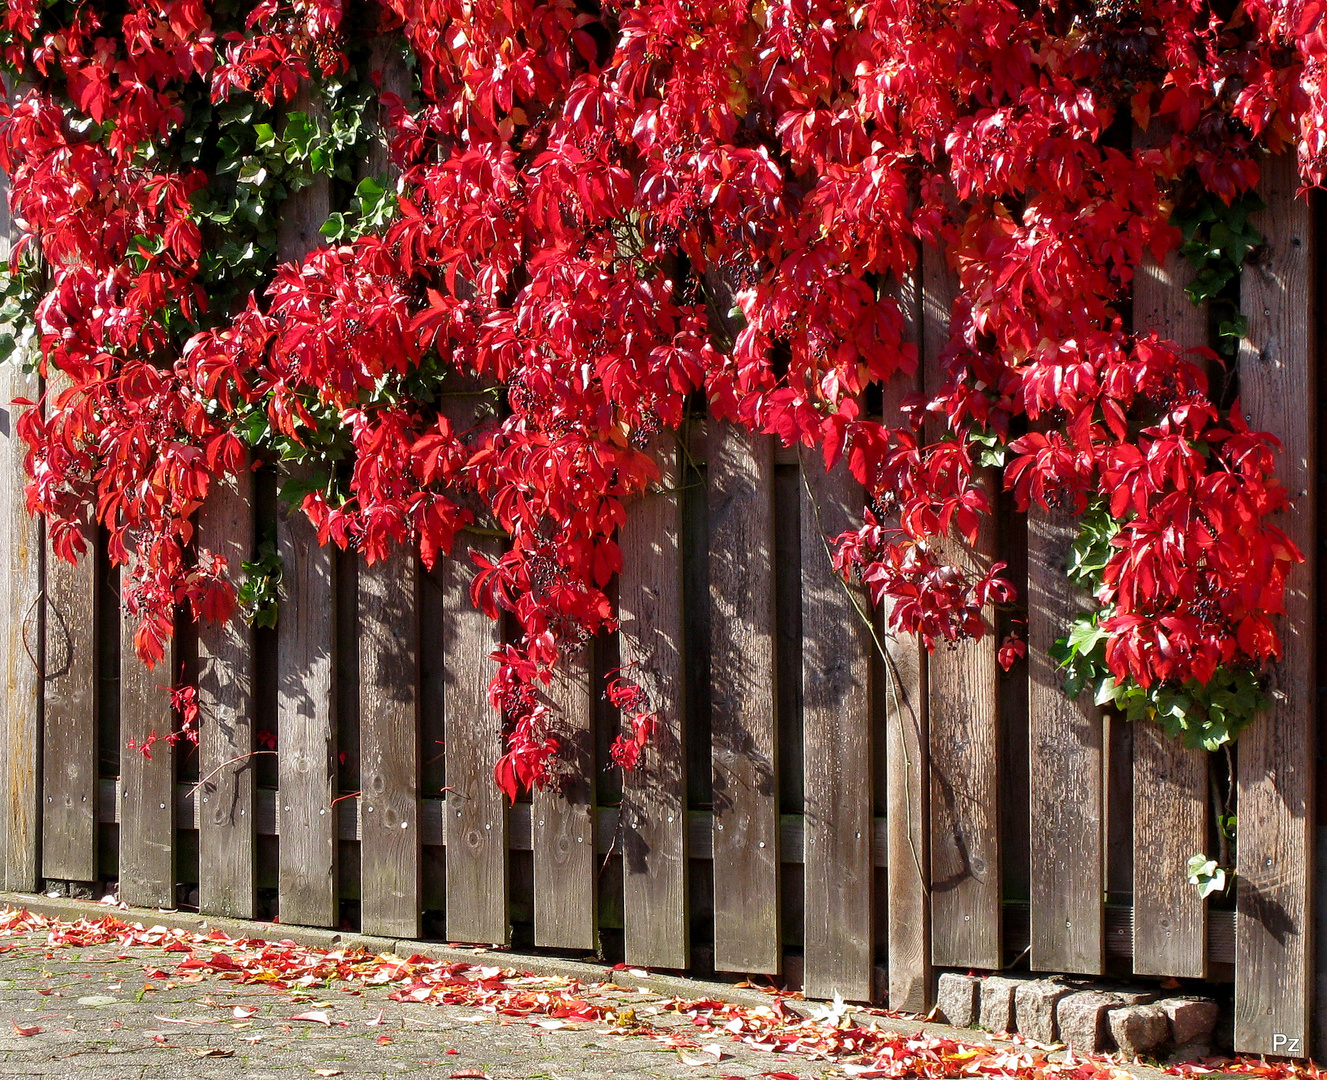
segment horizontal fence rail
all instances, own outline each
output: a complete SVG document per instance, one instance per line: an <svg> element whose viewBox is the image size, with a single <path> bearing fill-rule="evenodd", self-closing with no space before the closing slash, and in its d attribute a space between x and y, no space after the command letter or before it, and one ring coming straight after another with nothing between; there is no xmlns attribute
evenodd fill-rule
<svg viewBox="0 0 1327 1080"><path fill-rule="evenodd" d="M1233 981L1236 1049L1269 1053L1311 1043L1319 965L1310 926L1327 899L1315 876L1314 847L1327 821L1315 787L1320 599L1315 557L1292 573L1270 708L1231 755L1239 829L1234 895L1203 900L1185 878L1189 857L1213 849L1226 760L1175 745L1150 721L1132 724L1064 691L1048 649L1089 601L1062 572L1075 524L1051 513L1014 514L996 469L981 478L996 509L972 553L953 546L952 559L1006 560L1026 609L986 612L990 634L931 654L886 632L884 617L832 572L825 539L860 519L865 494L842 468L826 474L819 457L698 417L651 448L663 471L659 489L630 507L617 590L622 628L567 660L546 692L564 754L550 785L509 806L491 779L505 732L487 694L491 660L505 629L470 606L468 549L500 554L500 537L462 532L457 555L428 572L406 551L374 565L318 545L307 519L279 504L266 467L216 487L199 517L199 541L237 566L273 537L284 564L277 628L251 628L238 614L223 626L181 627L171 656L153 672L139 665L103 541L75 567L54 559L26 510L13 398L42 396L39 377L0 364L0 549L4 578L0 871L7 890L32 891L49 882L118 890L127 903L410 937L598 953L636 965L774 977L818 997L842 996L924 1013L943 969ZM1280 473L1293 498L1280 523L1305 553L1317 553L1316 219L1287 159L1267 163L1258 223L1269 243L1243 273L1242 306L1250 321L1235 373L1246 419L1282 438ZM941 254L926 249L909 279L892 283L923 359L913 385L886 388L887 412L912 391L935 391L957 285ZM1138 269L1133 321L1192 348L1210 343L1208 314L1183 295L1190 271L1177 259ZM660 727L638 771L609 769L608 747L623 721L602 695L605 674L626 665L649 694ZM331 207L325 184L293 195L278 232L283 259L308 251ZM196 682L202 709L199 746L159 740L174 727L168 683ZM1030 657L1006 672L996 662L1001 637L1025 617ZM473 424L486 397L473 386L446 406L458 428Z"/></svg>

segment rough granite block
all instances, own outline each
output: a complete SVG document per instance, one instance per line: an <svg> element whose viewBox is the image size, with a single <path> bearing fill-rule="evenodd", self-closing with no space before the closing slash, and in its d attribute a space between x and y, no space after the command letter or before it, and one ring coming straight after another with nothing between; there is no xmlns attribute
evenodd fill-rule
<svg viewBox="0 0 1327 1080"><path fill-rule="evenodd" d="M1165 1012L1171 1027L1171 1041L1178 1047L1197 1042L1209 1043L1220 1013L1219 1005L1214 1000L1197 998L1168 998L1157 1003Z"/></svg>
<svg viewBox="0 0 1327 1080"><path fill-rule="evenodd" d="M960 1027L969 1027L977 1022L980 978L949 972L939 975L936 1004L938 1014L949 1024Z"/></svg>
<svg viewBox="0 0 1327 1080"><path fill-rule="evenodd" d="M1077 1053L1098 1054L1106 1050L1109 1043L1109 1033L1107 1019L1109 1011L1123 1004L1117 995L1096 991L1084 991L1069 994L1059 1000L1056 1007L1056 1020L1061 1041Z"/></svg>
<svg viewBox="0 0 1327 1080"><path fill-rule="evenodd" d="M1015 1004L1017 1030L1029 1040L1045 1045L1054 1043L1060 1038L1056 1022L1056 1006L1058 1002L1072 992L1070 988L1051 981L1037 980L1020 982L1016 989Z"/></svg>
<svg viewBox="0 0 1327 1080"><path fill-rule="evenodd" d="M994 1033L1016 1031L1015 996L1017 989L1025 980L1008 978L1000 976L989 976L981 980L980 991L980 1027Z"/></svg>
<svg viewBox="0 0 1327 1080"><path fill-rule="evenodd" d="M1128 1058L1136 1058L1143 1054L1150 1053L1167 1041L1171 1029L1165 1010L1156 1004L1144 1004L1112 1009L1108 1015L1110 1032L1118 1050Z"/></svg>

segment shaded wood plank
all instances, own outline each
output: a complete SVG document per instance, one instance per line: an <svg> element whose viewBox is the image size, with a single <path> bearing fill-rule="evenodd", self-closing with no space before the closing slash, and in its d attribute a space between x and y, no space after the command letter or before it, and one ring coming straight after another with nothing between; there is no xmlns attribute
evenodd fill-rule
<svg viewBox="0 0 1327 1080"><path fill-rule="evenodd" d="M120 704L120 764L119 898L132 906L174 908L176 904L175 748L164 738L172 732L173 719L169 689L175 667L173 642L167 646L165 657L150 670L135 653L134 638L140 621L122 600ZM131 591L134 554L121 568L122 589ZM149 757L140 749L155 736Z"/></svg>
<svg viewBox="0 0 1327 1080"><path fill-rule="evenodd" d="M236 918L254 918L256 905L253 729L255 656L253 631L238 607L223 624L204 620L198 627L198 686L202 721L199 732L199 911L204 913ZM242 581L242 564L252 559L255 539L253 473L246 471L214 480L198 519L197 545L226 558L232 582Z"/></svg>
<svg viewBox="0 0 1327 1080"><path fill-rule="evenodd" d="M501 625L474 607L469 592L474 568L470 551L496 562L504 550L505 540L478 530L458 533L454 552L435 570L442 587L444 676L445 776L447 789L446 924L450 940L501 945L510 940L509 893L509 863L507 853L508 806L494 780L494 767L505 749L503 716L488 703L488 687L495 668L490 656L502 643ZM456 430L462 433L490 420L493 408L483 390L469 383L475 393L453 392L443 407ZM488 515L475 506L482 526L492 528Z"/></svg>
<svg viewBox="0 0 1327 1080"><path fill-rule="evenodd" d="M596 869L594 845L595 776L593 730L594 703L591 686L591 646L587 645L580 653L561 661L544 696L552 712L552 724L562 746L557 773L550 784L532 793L532 837L534 880L534 929L536 946L566 949L594 950L596 946Z"/></svg>
<svg viewBox="0 0 1327 1080"><path fill-rule="evenodd" d="M281 603L277 633L277 705L278 777L283 812L292 817L280 844L278 902L282 922L315 926L338 925L335 817L332 804L337 794L337 755L335 690L336 650L335 555L331 547L320 547L314 527L302 512L279 499L277 530L282 569ZM325 241L319 230L331 211L330 186L321 177L284 201L278 223L278 257L284 261L298 260ZM323 105L302 89L289 108L321 119Z"/></svg>
<svg viewBox="0 0 1327 1080"><path fill-rule="evenodd" d="M872 719L869 651L871 646L864 598L854 597L832 568L826 540L860 523L865 494L841 461L830 474L817 455L803 453L801 516L805 805L804 901L805 907L804 988L808 997L828 998L837 993L849 1000L870 1000L873 994L874 878L872 867Z"/></svg>
<svg viewBox="0 0 1327 1080"><path fill-rule="evenodd" d="M413 545L396 545L385 559L359 568L360 744L362 846L361 851L361 925L364 933L412 938L420 936L421 834L419 825L420 709L418 572Z"/></svg>
<svg viewBox="0 0 1327 1080"><path fill-rule="evenodd" d="M752 434L742 427L711 421L709 430L708 481L710 539L709 570L713 798L714 960L715 970L775 974L780 965L778 813L777 796L777 676L775 652L773 449L771 436Z"/></svg>
<svg viewBox="0 0 1327 1080"><path fill-rule="evenodd" d="M887 600L878 615L885 652L884 703L887 820L895 826L888 831L887 920L888 946L888 1005L893 1010L926 1013L932 1003L930 869L929 836L929 737L927 689L928 656L914 635L890 633L887 628L892 606ZM907 337L922 349L923 307L920 263L894 285L905 320ZM898 376L883 389L883 416L886 424L902 424L902 399L922 389L921 365L912 376Z"/></svg>
<svg viewBox="0 0 1327 1080"><path fill-rule="evenodd" d="M1240 1052L1307 1055L1312 991L1313 784L1317 706L1314 628L1315 562L1316 440L1312 414L1316 397L1313 285L1315 250L1312 218L1305 203L1293 196L1299 183L1293 154L1265 160L1259 193L1267 207L1254 220L1268 241L1259 258L1243 270L1240 307L1248 319L1248 336L1240 343L1239 368L1242 407L1252 429L1272 431L1283 443L1275 468L1293 503L1276 522L1309 558L1289 572L1284 615L1274 618L1283 643L1283 657L1270 669L1270 705L1239 738L1237 770L1239 827L1237 878L1235 1047Z"/></svg>
<svg viewBox="0 0 1327 1080"><path fill-rule="evenodd" d="M88 548L75 565L56 555L48 542L46 553L44 687L42 754L42 877L63 881L94 882L97 878L97 801L98 751L96 691L97 681L97 647L96 526L85 524L83 532ZM47 387L48 399L54 401L69 385L68 378L53 368Z"/></svg>
<svg viewBox="0 0 1327 1080"><path fill-rule="evenodd" d="M1204 750L1188 749L1167 737L1156 721L1134 723L1133 762L1133 969L1136 974L1202 978L1207 974L1207 904L1187 880L1187 859L1208 847L1208 755ZM1208 307L1193 304L1183 291L1195 274L1188 261L1172 251L1162 265L1147 256L1137 269L1134 283L1133 326L1139 334L1152 330L1188 349L1208 344ZM1168 125L1153 123L1155 140Z"/></svg>
<svg viewBox="0 0 1327 1080"><path fill-rule="evenodd" d="M314 926L335 926L339 923L336 889L337 844L333 801L337 796L337 752L334 693L336 624L334 596L335 562L332 548L319 546L316 531L302 511L281 501L278 505L278 548L282 563L277 648L278 780L283 822L279 859L278 905L283 923Z"/></svg>
<svg viewBox="0 0 1327 1080"><path fill-rule="evenodd" d="M1034 506L1028 517L1028 585L1030 816L1032 827L1030 867L1031 969L1076 973L1101 973L1104 962L1103 722L1087 692L1072 700L1064 693L1062 674L1047 653L1056 639L1067 634L1073 619L1090 601L1070 583L1065 572L1068 551L1077 534L1077 519L1066 513L1049 513Z"/></svg>
<svg viewBox="0 0 1327 1080"><path fill-rule="evenodd" d="M927 675L929 743L930 875L932 961L935 965L995 969L1002 966L998 665L994 604L983 609L984 637L939 645L928 658ZM942 251L923 246L923 328L925 387L928 396L939 392L945 380L942 359L949 342L950 312L959 284ZM954 534L937 544L940 557L975 577L999 557L994 513L984 515L974 547ZM992 469L982 469L976 478L994 510L997 480ZM926 424L927 442L939 442L947 433L942 423Z"/></svg>
<svg viewBox="0 0 1327 1080"><path fill-rule="evenodd" d="M686 787L683 721L685 713L680 499L675 491L680 481L680 450L670 432L655 439L651 449L662 470L657 487L628 508L628 519L620 534L623 560L619 591L620 645L624 674L643 687L658 724L637 768L623 778L622 829L626 961L631 964L680 969L689 964L689 929L686 854Z"/></svg>

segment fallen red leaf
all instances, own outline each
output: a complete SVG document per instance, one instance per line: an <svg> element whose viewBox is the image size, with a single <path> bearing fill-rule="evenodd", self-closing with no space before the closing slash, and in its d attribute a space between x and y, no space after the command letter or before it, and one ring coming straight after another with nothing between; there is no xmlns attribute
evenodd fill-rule
<svg viewBox="0 0 1327 1080"><path fill-rule="evenodd" d="M11 1021L15 1034L27 1037L39 1034L43 1029L36 1025L22 1026L15 1021Z"/></svg>
<svg viewBox="0 0 1327 1080"><path fill-rule="evenodd" d="M321 1024L325 1026L331 1026L331 1021L325 1011L310 1011L288 1018L293 1021L303 1021Z"/></svg>

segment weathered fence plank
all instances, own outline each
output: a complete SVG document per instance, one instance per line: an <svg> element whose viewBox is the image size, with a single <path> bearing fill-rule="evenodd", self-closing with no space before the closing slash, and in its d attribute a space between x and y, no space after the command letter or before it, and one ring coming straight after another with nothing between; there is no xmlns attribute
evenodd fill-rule
<svg viewBox="0 0 1327 1080"><path fill-rule="evenodd" d="M753 434L727 423L710 422L708 462L712 746L714 825L713 848L715 968L722 971L777 973L780 966L778 810L777 799L777 674L775 660L773 449L771 436Z"/></svg>
<svg viewBox="0 0 1327 1080"><path fill-rule="evenodd" d="M1003 966L1002 945L999 785L998 675L994 604L982 611L989 632L981 638L939 646L927 659L929 740L931 957L934 965L997 969ZM924 367L927 394L937 394L945 379L940 360L948 343L951 307L959 285L942 252L926 244L922 254ZM961 539L951 536L937 546L940 555L974 576L998 558L994 513L984 516L975 547L969 550ZM997 485L993 470L984 469L977 476L994 510ZM947 434L941 423L927 423L926 440L935 444Z"/></svg>
<svg viewBox="0 0 1327 1080"><path fill-rule="evenodd" d="M1133 767L1133 969L1136 974L1202 978L1207 974L1207 904L1187 880L1186 862L1194 854L1206 850L1208 839L1208 756L1205 751L1187 749L1165 735L1155 720L1135 724ZM1153 330L1187 348L1204 346L1208 343L1207 307L1193 304L1183 291L1195 273L1186 261L1173 251L1162 266L1149 258L1136 270L1132 322L1137 333Z"/></svg>
<svg viewBox="0 0 1327 1080"><path fill-rule="evenodd" d="M926 653L914 636L885 631L890 614L888 601L878 615L885 655L884 696L887 819L893 826L888 833L887 917L888 947L888 1005L893 1010L926 1013L932 1002L929 824L929 746ZM923 349L921 269L919 264L896 284L896 295L906 320L908 338ZM903 398L922 389L921 365L912 377L898 376L884 388L883 413L886 423L901 423Z"/></svg>
<svg viewBox="0 0 1327 1080"><path fill-rule="evenodd" d="M494 783L494 768L503 751L502 717L488 702L488 688L494 664L488 655L501 645L500 625L472 605L469 589L472 571L466 550L472 549L494 560L502 554L500 539L462 531L458 536L455 553L442 565L444 655L446 659L445 714L447 809L446 900L447 935L451 940L501 945L509 941L507 830L508 813L505 798Z"/></svg>
<svg viewBox="0 0 1327 1080"><path fill-rule="evenodd" d="M621 532L623 562L619 593L621 657L625 675L642 686L658 723L639 767L624 774L621 818L624 880L625 953L628 964L681 969L689 964L687 874L685 749L683 744L684 670L680 499L676 491L681 475L679 447L671 433L655 440L652 450L662 469L657 490L649 492L628 509L628 520ZM629 725L624 720L623 731L630 738Z"/></svg>
<svg viewBox="0 0 1327 1080"><path fill-rule="evenodd" d="M32 890L38 887L41 829L39 779L41 764L42 708L42 528L26 512L24 458L25 446L15 430L21 407L12 405L15 398L41 399L41 378L34 372L24 372L16 363L0 363L0 561L4 593L4 626L0 662L3 666L4 690L0 700L0 799L0 876L6 889ZM8 265L12 230L9 208L7 176L0 172L0 263Z"/></svg>
<svg viewBox="0 0 1327 1080"><path fill-rule="evenodd" d="M413 545L395 546L386 558L358 569L361 814L361 925L364 933L384 936L419 937L421 898L421 831L419 826L420 708L418 572Z"/></svg>
<svg viewBox="0 0 1327 1080"><path fill-rule="evenodd" d="M334 596L335 570L333 549L319 545L314 527L299 508L278 503L278 550L283 563L277 641L278 697L278 780L283 822L279 860L278 905L283 923L335 927L339 921L336 885L337 844L333 801L337 798L337 751L334 694L336 624Z"/></svg>
<svg viewBox="0 0 1327 1080"><path fill-rule="evenodd" d="M1285 652L1272 668L1270 705L1240 737L1237 767L1239 832L1237 878L1235 1048L1243 1053L1307 1054L1312 994L1313 783L1317 708L1315 648L1315 502L1318 483L1316 437L1308 405L1316 400L1313 283L1315 260L1313 223L1306 203L1294 195L1300 183L1293 153L1265 160L1259 193L1268 207L1254 219L1268 241L1259 258L1245 268L1241 283L1241 308L1248 318L1248 336L1240 343L1239 368L1242 407L1251 428L1273 431L1282 442L1276 471L1293 502L1277 523L1309 560L1289 573L1284 615L1276 618Z"/></svg>
<svg viewBox="0 0 1327 1080"><path fill-rule="evenodd" d="M204 913L236 918L254 918L256 904L253 730L255 658L253 632L238 607L224 623L201 622L198 632L198 685L201 722L199 730L199 910ZM253 473L247 470L214 481L198 519L197 542L200 548L225 557L233 582L243 580L242 563L253 558L255 536Z"/></svg>
<svg viewBox="0 0 1327 1080"><path fill-rule="evenodd" d="M1066 513L1048 513L1033 506L1028 521L1028 564L1029 724L1031 849L1030 870L1031 965L1033 970L1099 974L1104 966L1103 727L1100 713L1086 693L1072 700L1062 690L1062 674L1047 654L1056 639L1067 634L1074 617L1087 605L1065 574L1067 553L1077 533L1077 520Z"/></svg>
<svg viewBox="0 0 1327 1080"><path fill-rule="evenodd" d="M836 992L850 1000L870 1000L873 994L874 878L872 867L872 785L865 771L873 759L868 616L831 565L826 540L859 523L865 494L842 462L827 474L818 455L803 452L801 517L805 792L806 807L804 873L805 906L804 987L809 997L832 997Z"/></svg>
<svg viewBox="0 0 1327 1080"><path fill-rule="evenodd" d="M278 779L283 810L294 817L281 843L278 901L282 922L316 926L336 926L339 922L333 801L337 797L335 555L331 547L319 546L315 529L302 511L279 500L277 530L283 577L277 634L278 728ZM278 227L278 257L284 261L295 261L325 241L319 231L331 211L330 184L321 177L289 197L282 206ZM323 107L303 90L291 103L290 109L318 116Z"/></svg>
<svg viewBox="0 0 1327 1080"><path fill-rule="evenodd" d="M134 649L134 637L140 621L124 607L121 611L120 762L119 898L132 906L172 908L176 907L176 884L175 749L166 738L172 733L173 719L169 688L175 671L174 648L168 645L165 657L151 670L140 659ZM122 588L130 589L134 555L121 569Z"/></svg>
<svg viewBox="0 0 1327 1080"><path fill-rule="evenodd" d="M562 745L562 762L555 780L532 794L532 838L534 873L534 929L536 946L566 949L595 950L596 943L595 782L591 648L588 644L579 654L562 660L545 695L554 715L555 730Z"/></svg>
<svg viewBox="0 0 1327 1080"><path fill-rule="evenodd" d="M46 554L44 686L41 793L42 815L41 871L44 878L89 883L97 878L97 797L98 755L96 697L97 673L96 526L89 526L83 531L89 547L75 565L55 555L48 542ZM46 388L52 401L70 384L67 378L53 368Z"/></svg>

